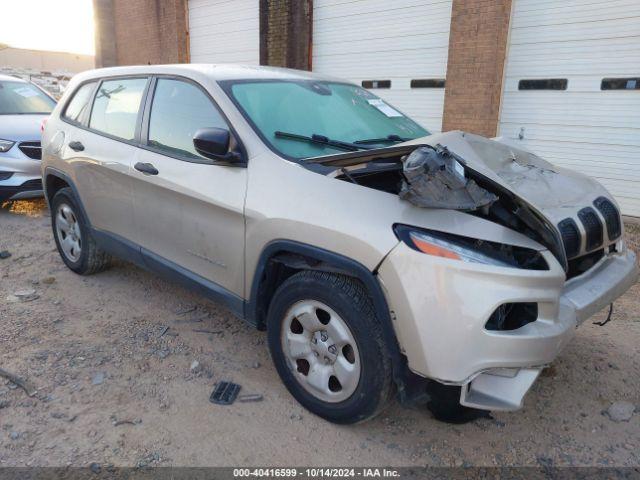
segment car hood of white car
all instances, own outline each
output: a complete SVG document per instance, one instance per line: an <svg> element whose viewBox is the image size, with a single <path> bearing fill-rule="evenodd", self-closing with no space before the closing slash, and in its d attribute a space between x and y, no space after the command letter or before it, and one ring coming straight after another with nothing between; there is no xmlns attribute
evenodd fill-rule
<svg viewBox="0 0 640 480"><path fill-rule="evenodd" d="M6 115L0 115L0 139L7 140L18 142L25 141L40 141L41 135L40 129L43 120L48 117L48 114L8 114Z"/></svg>

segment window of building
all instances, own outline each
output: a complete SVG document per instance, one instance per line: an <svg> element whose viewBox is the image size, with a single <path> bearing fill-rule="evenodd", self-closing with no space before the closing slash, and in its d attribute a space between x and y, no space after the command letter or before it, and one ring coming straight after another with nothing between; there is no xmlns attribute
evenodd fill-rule
<svg viewBox="0 0 640 480"><path fill-rule="evenodd" d="M67 105L63 115L63 117L73 122L80 122L84 113L87 109L90 101L91 95L97 82L90 82L79 87L73 95L72 99Z"/></svg>
<svg viewBox="0 0 640 480"><path fill-rule="evenodd" d="M193 138L198 129L215 127L228 129L227 124L217 109L205 93L199 88L191 83L179 80L160 78L157 82L150 115L148 145L172 155L197 159L203 157L196 152L193 143Z"/></svg>
<svg viewBox="0 0 640 480"><path fill-rule="evenodd" d="M445 79L413 79L410 83L410 88L445 88Z"/></svg>
<svg viewBox="0 0 640 480"><path fill-rule="evenodd" d="M139 109L147 81L147 78L124 78L103 81L96 94L89 125L91 128L125 140L134 140Z"/></svg>
<svg viewBox="0 0 640 480"><path fill-rule="evenodd" d="M386 89L391 88L391 80L363 80L362 82L362 86L363 88L372 89L380 88L380 89L384 88Z"/></svg>
<svg viewBox="0 0 640 480"><path fill-rule="evenodd" d="M567 90L568 81L567 79L524 79L519 81L518 90Z"/></svg>
<svg viewBox="0 0 640 480"><path fill-rule="evenodd" d="M634 78L606 78L602 80L601 85L601 90L640 90L640 77L636 77Z"/></svg>

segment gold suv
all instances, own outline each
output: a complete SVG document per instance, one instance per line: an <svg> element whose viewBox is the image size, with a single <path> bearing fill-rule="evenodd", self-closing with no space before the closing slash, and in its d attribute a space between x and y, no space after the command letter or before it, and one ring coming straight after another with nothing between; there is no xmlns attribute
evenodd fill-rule
<svg viewBox="0 0 640 480"><path fill-rule="evenodd" d="M49 119L43 134L43 183L52 214L53 234L63 261L74 273L89 274L103 270L114 255L198 290L259 329L266 329L274 365L291 394L309 410L333 422L352 423L375 416L394 395L403 403L426 402L440 419L485 410L516 410L543 368L553 361L572 336L576 326L623 294L638 278L635 254L625 247L622 220L616 202L599 183L580 174L557 167L515 146L457 131L433 135L385 101L358 86L312 73L264 67L178 65L123 67L89 71L75 77Z"/></svg>

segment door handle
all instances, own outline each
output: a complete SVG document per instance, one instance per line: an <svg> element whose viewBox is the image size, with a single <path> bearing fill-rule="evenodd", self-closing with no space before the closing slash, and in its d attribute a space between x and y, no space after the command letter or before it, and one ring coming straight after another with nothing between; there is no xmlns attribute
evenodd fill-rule
<svg viewBox="0 0 640 480"><path fill-rule="evenodd" d="M83 151L85 147L84 146L81 142L77 141L71 141L73 142L69 142L68 147L77 152L79 151Z"/></svg>
<svg viewBox="0 0 640 480"><path fill-rule="evenodd" d="M134 168L144 174L149 175L156 175L160 172L150 163L145 163L139 162L135 164Z"/></svg>

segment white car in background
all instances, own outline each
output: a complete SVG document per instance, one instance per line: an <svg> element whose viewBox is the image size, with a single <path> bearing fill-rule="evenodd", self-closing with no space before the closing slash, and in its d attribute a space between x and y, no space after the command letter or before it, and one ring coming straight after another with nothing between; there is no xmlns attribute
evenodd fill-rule
<svg viewBox="0 0 640 480"><path fill-rule="evenodd" d="M39 87L32 83L16 77L4 75L0 75L0 201L13 200L38 197L42 196L42 186L40 166L41 154L41 127L43 122L49 115L56 105L56 101Z"/></svg>

